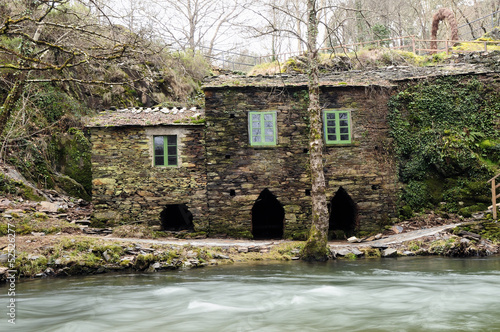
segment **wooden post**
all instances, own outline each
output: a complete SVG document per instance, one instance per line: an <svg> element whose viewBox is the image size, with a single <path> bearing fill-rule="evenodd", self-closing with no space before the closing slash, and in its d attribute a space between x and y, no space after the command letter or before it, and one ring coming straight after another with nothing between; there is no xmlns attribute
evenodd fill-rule
<svg viewBox="0 0 500 332"><path fill-rule="evenodd" d="M497 189L500 185L500 184L496 184L496 178L500 176L500 174L497 174L496 176L489 180L487 181L492 183L491 184L492 201L492 205L493 219L496 220L497 220L497 204L496 206L497 198L499 198L500 196L500 194L497 195L496 192L496 187Z"/></svg>
<svg viewBox="0 0 500 332"><path fill-rule="evenodd" d="M493 219L495 220L497 219L497 215L496 198L496 192L495 179L493 179L491 183L492 199L492 203Z"/></svg>

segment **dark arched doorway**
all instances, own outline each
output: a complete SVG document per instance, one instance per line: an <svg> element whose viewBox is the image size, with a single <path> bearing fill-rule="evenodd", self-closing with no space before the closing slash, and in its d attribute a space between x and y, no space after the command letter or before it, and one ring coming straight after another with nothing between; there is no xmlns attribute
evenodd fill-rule
<svg viewBox="0 0 500 332"><path fill-rule="evenodd" d="M193 216L186 205L187 204L171 204L166 206L165 208L160 214L162 230L172 231L189 230L193 230L194 226L192 220L193 222Z"/></svg>
<svg viewBox="0 0 500 332"><path fill-rule="evenodd" d="M338 238L342 235L349 237L353 235L358 223L358 210L357 205L343 187L339 187L339 188L335 195L331 200L329 210L330 214L329 221L329 233L332 238Z"/></svg>
<svg viewBox="0 0 500 332"><path fill-rule="evenodd" d="M285 212L283 206L271 192L266 187L260 194L252 208L251 212L252 214L252 232L254 239L274 239L283 237L284 221Z"/></svg>

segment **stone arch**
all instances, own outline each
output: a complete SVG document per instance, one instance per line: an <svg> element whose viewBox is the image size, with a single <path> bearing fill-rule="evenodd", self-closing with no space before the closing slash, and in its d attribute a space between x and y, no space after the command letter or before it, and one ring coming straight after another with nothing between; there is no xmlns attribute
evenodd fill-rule
<svg viewBox="0 0 500 332"><path fill-rule="evenodd" d="M352 236L359 225L358 206L344 188L341 185L338 190L330 202L329 210L330 214L329 221L329 229L331 234L336 232L334 231L342 231L346 237Z"/></svg>
<svg viewBox="0 0 500 332"><path fill-rule="evenodd" d="M252 234L255 239L274 239L283 237L285 212L283 206L279 201L274 194L272 194L266 187L260 194L254 204L251 211L252 219Z"/></svg>
<svg viewBox="0 0 500 332"><path fill-rule="evenodd" d="M455 41L458 40L458 29L456 20L454 14L450 9L446 8L440 8L433 16L432 26L431 33L431 42L430 46L431 50L431 54L436 53L437 47L437 34L440 21L446 20L450 26L451 34L451 40Z"/></svg>
<svg viewBox="0 0 500 332"><path fill-rule="evenodd" d="M193 219L193 215L189 210L186 204L170 204L166 205L160 215L162 230L173 231L190 230L194 230Z"/></svg>

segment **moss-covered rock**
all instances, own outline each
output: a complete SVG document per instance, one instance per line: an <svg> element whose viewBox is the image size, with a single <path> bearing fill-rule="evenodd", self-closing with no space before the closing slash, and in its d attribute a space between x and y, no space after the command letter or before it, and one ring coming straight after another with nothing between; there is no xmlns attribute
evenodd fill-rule
<svg viewBox="0 0 500 332"><path fill-rule="evenodd" d="M70 128L68 132L54 137L52 142L55 158L53 166L55 170L72 179L72 181L60 176L56 177L56 183L64 189L69 194L87 200L91 200L92 184L91 155L91 146L88 140L82 131L76 128ZM79 185L74 184L75 180Z"/></svg>

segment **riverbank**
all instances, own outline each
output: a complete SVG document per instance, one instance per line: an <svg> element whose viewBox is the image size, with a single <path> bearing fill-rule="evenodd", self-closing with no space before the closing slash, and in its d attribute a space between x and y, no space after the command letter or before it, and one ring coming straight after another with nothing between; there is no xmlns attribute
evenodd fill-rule
<svg viewBox="0 0 500 332"><path fill-rule="evenodd" d="M196 268L242 262L299 260L298 254L304 242L299 241L277 240L260 241L225 239L194 239L162 238L155 239L137 238L117 238L112 234L104 235L88 234L82 233L45 235L39 233L34 235L20 235L15 238L15 249L16 259L12 266L8 265L9 253L3 253L0 257L3 267L0 267L0 279L5 280L9 275L8 270L15 270L18 278L39 278L63 276L95 274L124 270L155 272L183 268ZM427 255L436 255L456 257L486 256L500 253L500 245L485 238L479 234L489 227L498 228L498 224L485 221L468 221L461 223L453 223L393 234L380 234L364 240L339 241L329 242L332 259L388 258L402 256ZM0 239L0 246L5 252L9 247L9 237L3 235Z"/></svg>
<svg viewBox="0 0 500 332"><path fill-rule="evenodd" d="M45 195L50 195L51 202L34 202L4 198L0 200L0 281L8 277L11 269L17 278L40 278L60 276L95 274L123 270L146 271L152 272L185 268L195 268L240 262L297 260L304 241L277 240L258 241L242 239L208 238L205 233L173 232L163 232L158 228L140 224L122 225L111 228L93 228L90 219L92 206L81 200L75 200L49 190ZM424 255L437 255L457 257L484 256L500 253L500 224L489 220L481 214L468 218L428 212L386 228L383 232L361 239L353 238L329 242L331 259L351 259Z"/></svg>

